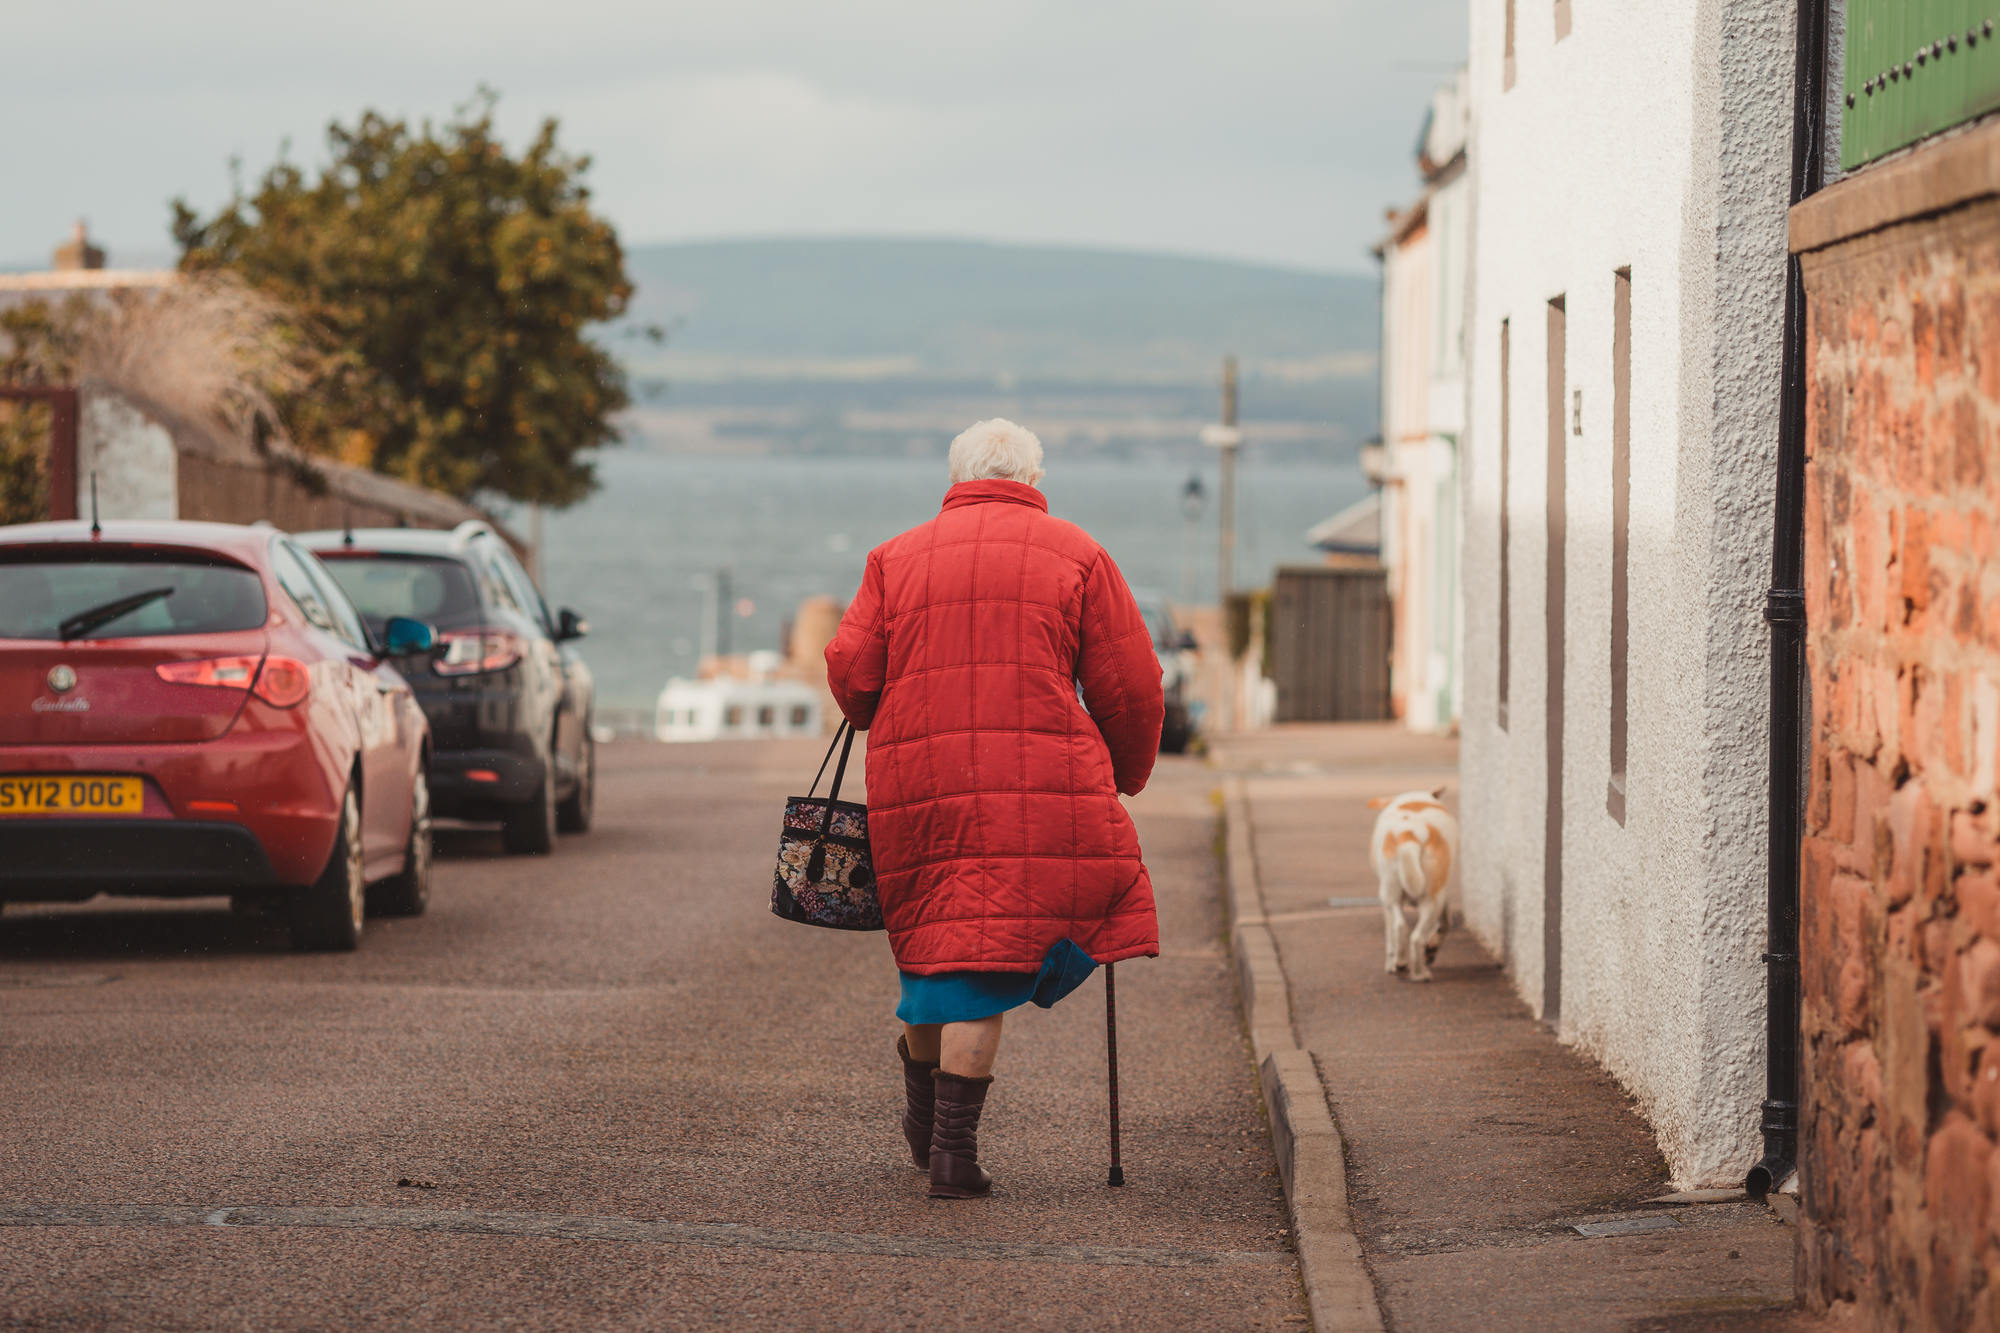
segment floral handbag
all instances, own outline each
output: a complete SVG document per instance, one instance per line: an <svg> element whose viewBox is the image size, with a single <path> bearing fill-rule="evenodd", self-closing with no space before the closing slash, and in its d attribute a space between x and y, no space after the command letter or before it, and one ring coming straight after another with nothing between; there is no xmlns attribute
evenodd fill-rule
<svg viewBox="0 0 2000 1333"><path fill-rule="evenodd" d="M837 800L855 735L850 724L843 722L806 796L787 799L772 897L772 913L798 923L844 930L880 930L884 927L869 850L866 805ZM841 751L828 797L822 800L813 796L836 747Z"/></svg>

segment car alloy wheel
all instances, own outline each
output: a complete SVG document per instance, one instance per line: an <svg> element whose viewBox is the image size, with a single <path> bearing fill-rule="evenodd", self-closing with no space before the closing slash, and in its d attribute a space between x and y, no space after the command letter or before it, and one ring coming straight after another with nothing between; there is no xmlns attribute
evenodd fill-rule
<svg viewBox="0 0 2000 1333"><path fill-rule="evenodd" d="M294 891L291 904L293 945L300 950L350 951L358 947L363 930L367 895L363 861L361 808L357 792L351 785L343 795L338 829L327 865L314 883Z"/></svg>
<svg viewBox="0 0 2000 1333"><path fill-rule="evenodd" d="M412 823L409 848L406 859L406 873L414 884L418 886L422 897L427 897L434 853L434 834L427 777L421 770L414 780Z"/></svg>
<svg viewBox="0 0 2000 1333"><path fill-rule="evenodd" d="M370 888L370 910L378 916L418 916L426 910L434 856L434 826L426 772L420 770L413 778L410 821L403 871Z"/></svg>
<svg viewBox="0 0 2000 1333"><path fill-rule="evenodd" d="M507 809L503 825L503 846L512 854L547 855L555 849L558 819L555 792L555 752L552 745L544 764L537 794L528 801Z"/></svg>
<svg viewBox="0 0 2000 1333"><path fill-rule="evenodd" d="M594 817L594 801L596 778L596 742L590 734L587 723L579 755L577 783L571 795L558 806L558 830L567 833L580 833L589 831Z"/></svg>
<svg viewBox="0 0 2000 1333"><path fill-rule="evenodd" d="M362 825L358 799L350 787L343 804L343 822L345 827L347 902L350 923L354 934L358 937L364 926L366 903L366 883L363 863Z"/></svg>

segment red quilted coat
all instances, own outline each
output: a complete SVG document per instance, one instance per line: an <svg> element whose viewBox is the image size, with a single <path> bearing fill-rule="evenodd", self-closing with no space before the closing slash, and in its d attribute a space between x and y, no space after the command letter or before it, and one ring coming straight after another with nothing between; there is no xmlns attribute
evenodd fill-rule
<svg viewBox="0 0 2000 1333"><path fill-rule="evenodd" d="M986 479L952 486L939 516L870 552L862 585L826 652L831 690L847 718L867 732L866 769L871 847L885 921L899 969L920 975L956 971L1034 972L1054 944L1069 936L1101 963L1159 953L1153 893L1133 826L1117 795L1142 790L1156 760L1163 718L1162 672L1146 625L1115 563L1081 528L1050 516L1040 490L1018 482Z"/></svg>

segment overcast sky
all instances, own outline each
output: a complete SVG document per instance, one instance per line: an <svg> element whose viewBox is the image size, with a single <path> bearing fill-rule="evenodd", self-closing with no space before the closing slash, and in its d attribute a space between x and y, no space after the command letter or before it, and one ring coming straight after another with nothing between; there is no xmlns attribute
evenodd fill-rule
<svg viewBox="0 0 2000 1333"><path fill-rule="evenodd" d="M0 81L0 263L39 263L82 215L116 262L169 255L168 201L178 194L207 209L227 198L232 155L254 179L289 137L295 161L322 161L324 125L370 107L414 117L446 115L482 82L497 88L510 141L553 114L568 148L592 154L595 196L628 242L775 234L912 233L1198 253L1362 272L1385 206L1412 191L1411 152L1430 90L1465 53L1465 0L712 0L344 0L331 4L75 0L9 7L7 79Z"/></svg>

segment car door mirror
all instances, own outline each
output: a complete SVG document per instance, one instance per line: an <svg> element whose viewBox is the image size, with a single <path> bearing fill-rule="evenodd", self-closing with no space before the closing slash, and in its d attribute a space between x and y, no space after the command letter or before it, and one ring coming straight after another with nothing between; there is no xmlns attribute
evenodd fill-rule
<svg viewBox="0 0 2000 1333"><path fill-rule="evenodd" d="M384 629L383 642L386 655L396 657L428 653L436 646L438 637L435 628L426 622L407 617L396 616L388 619Z"/></svg>
<svg viewBox="0 0 2000 1333"><path fill-rule="evenodd" d="M558 615L557 641L567 641L582 638L590 632L590 626L588 621L572 609L562 608Z"/></svg>
<svg viewBox="0 0 2000 1333"><path fill-rule="evenodd" d="M1180 651L1198 651L1199 645L1194 634L1190 631L1182 630L1176 641L1176 648Z"/></svg>

